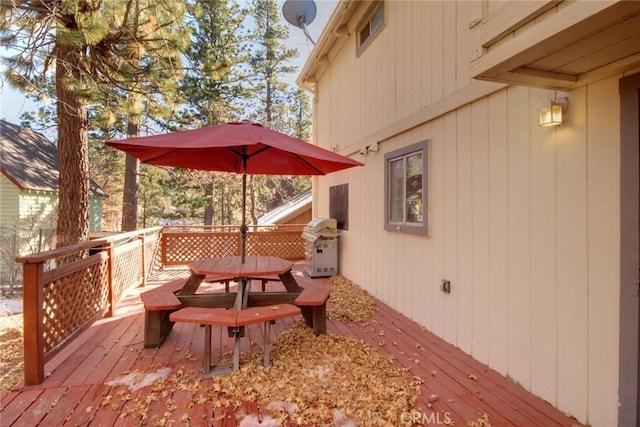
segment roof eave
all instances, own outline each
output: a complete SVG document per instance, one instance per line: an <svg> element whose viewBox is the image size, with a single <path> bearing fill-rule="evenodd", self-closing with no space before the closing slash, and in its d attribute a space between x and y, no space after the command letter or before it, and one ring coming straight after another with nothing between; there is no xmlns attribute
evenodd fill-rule
<svg viewBox="0 0 640 427"><path fill-rule="evenodd" d="M298 85L302 88L313 92L318 79L329 65L330 61L329 53L337 42L346 40L349 35L349 29L347 24L349 20L358 6L358 2L353 0L340 0L324 29L303 67L296 81Z"/></svg>

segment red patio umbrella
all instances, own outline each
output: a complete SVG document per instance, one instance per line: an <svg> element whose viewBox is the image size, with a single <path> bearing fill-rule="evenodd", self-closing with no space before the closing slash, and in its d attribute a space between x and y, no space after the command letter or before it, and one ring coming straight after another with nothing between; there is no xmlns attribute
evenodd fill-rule
<svg viewBox="0 0 640 427"><path fill-rule="evenodd" d="M242 246L241 255L244 263L246 236L246 174L297 175L321 175L364 164L357 161L249 121L240 121L165 134L105 142L106 144L137 157L141 162L155 165L214 171L236 172L243 174L242 221L241 230Z"/></svg>

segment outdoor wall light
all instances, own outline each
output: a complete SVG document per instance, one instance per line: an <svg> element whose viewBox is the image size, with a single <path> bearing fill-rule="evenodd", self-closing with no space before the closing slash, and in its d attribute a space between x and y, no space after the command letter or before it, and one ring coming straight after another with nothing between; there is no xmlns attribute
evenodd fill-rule
<svg viewBox="0 0 640 427"><path fill-rule="evenodd" d="M539 125L542 127L550 127L559 125L563 123L563 112L566 111L568 104L568 97L563 97L559 98L555 97L548 103L550 104L539 109Z"/></svg>

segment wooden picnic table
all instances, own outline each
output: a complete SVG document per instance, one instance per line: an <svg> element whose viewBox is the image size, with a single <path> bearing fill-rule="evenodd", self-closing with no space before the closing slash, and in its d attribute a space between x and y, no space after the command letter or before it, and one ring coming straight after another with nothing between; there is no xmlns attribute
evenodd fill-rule
<svg viewBox="0 0 640 427"><path fill-rule="evenodd" d="M292 274L293 262L276 257L254 256L246 256L244 263L239 255L229 257L213 257L199 260L190 264L191 275L179 293L178 298L184 307L232 308L241 309L253 306L260 306L283 303L293 303L295 299L303 290L298 284ZM239 281L238 292L196 293L206 276L231 277ZM250 292L251 278L261 278L269 276L277 276L284 286L286 291L274 292Z"/></svg>
<svg viewBox="0 0 640 427"><path fill-rule="evenodd" d="M292 273L293 262L276 257L246 256L244 264L239 256L231 257L215 257L199 260L190 264L191 275L186 281L178 279L141 295L145 308L145 332L144 343L145 347L159 347L174 325L169 316L176 310L189 307L242 310L252 307L260 307L284 304L290 304L300 307L306 323L318 335L326 333L326 304L329 294L328 288L307 285L303 288L299 286ZM198 292L203 280L213 277L239 281L237 292L206 292ZM263 287L265 280L278 280L285 286L283 291L250 292L251 279L263 280ZM230 327L230 337L234 334ZM239 334L244 334L244 328Z"/></svg>

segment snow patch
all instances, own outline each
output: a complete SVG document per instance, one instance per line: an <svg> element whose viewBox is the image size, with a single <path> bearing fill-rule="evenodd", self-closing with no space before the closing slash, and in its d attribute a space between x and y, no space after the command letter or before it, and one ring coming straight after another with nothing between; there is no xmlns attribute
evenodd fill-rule
<svg viewBox="0 0 640 427"><path fill-rule="evenodd" d="M268 403L267 408L271 410L273 408L281 408L285 410L289 415L293 415L297 410L298 409L297 404L284 401L273 401Z"/></svg>
<svg viewBox="0 0 640 427"><path fill-rule="evenodd" d="M359 425L353 421L349 419L346 419L344 414L339 410L335 407L332 411L333 415L333 420L334 426L351 427L356 427Z"/></svg>
<svg viewBox="0 0 640 427"><path fill-rule="evenodd" d="M131 391L136 391L144 387L151 385L158 380L167 378L171 372L171 368L163 368L153 372L147 373L133 372L115 379L106 383L109 386L126 385Z"/></svg>
<svg viewBox="0 0 640 427"><path fill-rule="evenodd" d="M277 421L273 418L268 416L264 417L263 421L261 422L258 417L252 416L247 416L240 422L239 427L277 427L278 425Z"/></svg>
<svg viewBox="0 0 640 427"><path fill-rule="evenodd" d="M325 381L326 374L328 374L331 370L332 369L328 366L322 365L316 365L316 366L308 371L308 376L313 377L318 377L319 380L324 381Z"/></svg>

